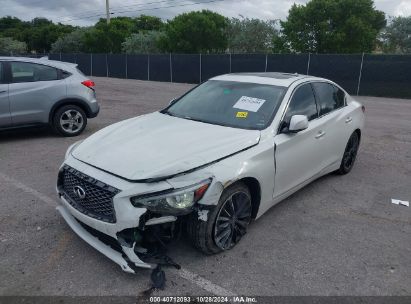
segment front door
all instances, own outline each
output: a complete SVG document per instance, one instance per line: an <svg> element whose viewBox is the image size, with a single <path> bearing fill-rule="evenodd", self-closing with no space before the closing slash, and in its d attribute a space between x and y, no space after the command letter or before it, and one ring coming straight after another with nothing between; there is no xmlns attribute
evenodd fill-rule
<svg viewBox="0 0 411 304"><path fill-rule="evenodd" d="M323 144L324 136L322 119L318 119L318 110L312 86L308 83L300 86L295 90L283 120L282 125L286 126L288 125L292 115L307 115L309 122L309 126L307 129L294 134L286 133L281 133L276 136L274 140L276 146L275 159L276 166L274 192L275 198L285 194L302 184L320 171L323 157Z"/></svg>

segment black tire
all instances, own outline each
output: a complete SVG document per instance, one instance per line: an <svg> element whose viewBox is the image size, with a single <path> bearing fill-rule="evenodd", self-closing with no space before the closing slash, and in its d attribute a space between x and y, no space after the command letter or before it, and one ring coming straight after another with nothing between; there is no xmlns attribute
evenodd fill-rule
<svg viewBox="0 0 411 304"><path fill-rule="evenodd" d="M354 132L349 139L344 152L343 158L341 162L340 167L336 172L337 174L344 175L349 173L352 169L355 163L356 157L358 152L360 141L360 140L359 136L357 132Z"/></svg>
<svg viewBox="0 0 411 304"><path fill-rule="evenodd" d="M251 214L252 210L251 201L251 196L248 188L243 182L238 182L224 190L220 198L218 205L211 211L209 211L207 221L199 220L197 212L193 212L189 217L187 225L187 230L190 238L194 246L199 250L208 255L215 254L233 248L247 232L247 228L251 220ZM227 229L230 230L229 235L230 241L226 240L226 246L224 246L222 241L218 242L219 237L221 240L221 234L217 235L218 232L226 232ZM233 205L233 214L237 211L237 216L232 216L228 222L224 219L229 217L226 208L230 210ZM225 224L227 227L222 228ZM241 206L243 209L239 210ZM224 217L222 214L224 211Z"/></svg>
<svg viewBox="0 0 411 304"><path fill-rule="evenodd" d="M56 110L53 116L52 122L52 126L55 132L60 135L67 137L77 136L82 133L85 128L87 124L87 117L83 109L75 105L64 105Z"/></svg>

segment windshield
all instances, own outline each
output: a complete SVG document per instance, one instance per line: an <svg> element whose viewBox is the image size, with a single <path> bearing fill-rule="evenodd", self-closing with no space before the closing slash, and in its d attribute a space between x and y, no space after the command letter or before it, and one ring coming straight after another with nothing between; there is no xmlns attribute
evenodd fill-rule
<svg viewBox="0 0 411 304"><path fill-rule="evenodd" d="M177 100L177 102L162 112L162 113L178 117L207 123L246 129L255 129L262 130L268 126L276 112L280 104L286 88L269 85L239 82L210 80L199 86Z"/></svg>

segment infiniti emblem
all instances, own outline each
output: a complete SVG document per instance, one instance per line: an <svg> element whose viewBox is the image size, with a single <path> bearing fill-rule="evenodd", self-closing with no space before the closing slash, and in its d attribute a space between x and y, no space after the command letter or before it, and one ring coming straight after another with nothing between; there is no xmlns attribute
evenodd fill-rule
<svg viewBox="0 0 411 304"><path fill-rule="evenodd" d="M78 198L83 199L86 197L86 193L85 191L82 187L78 186L74 186L73 191Z"/></svg>

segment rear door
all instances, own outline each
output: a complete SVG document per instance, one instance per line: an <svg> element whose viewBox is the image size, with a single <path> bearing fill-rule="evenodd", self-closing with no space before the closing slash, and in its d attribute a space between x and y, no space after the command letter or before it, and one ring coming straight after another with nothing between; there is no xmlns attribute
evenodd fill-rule
<svg viewBox="0 0 411 304"><path fill-rule="evenodd" d="M9 91L10 111L13 125L36 123L47 123L50 110L53 104L66 95L66 87L65 80L60 78L60 74L58 69L46 65L28 62L10 62L11 76L11 82L9 86Z"/></svg>
<svg viewBox="0 0 411 304"><path fill-rule="evenodd" d="M4 63L0 62L0 128L3 127L7 127L11 125L10 107L9 103L8 90L9 85L6 83L5 79L6 79Z"/></svg>
<svg viewBox="0 0 411 304"><path fill-rule="evenodd" d="M323 126L322 130L324 134L321 140L323 148L323 157L321 167L324 169L341 161L341 157L350 134L350 128L347 128L351 122L349 119L345 99L345 92L333 84L326 82L313 82L313 86L319 108L319 120Z"/></svg>

